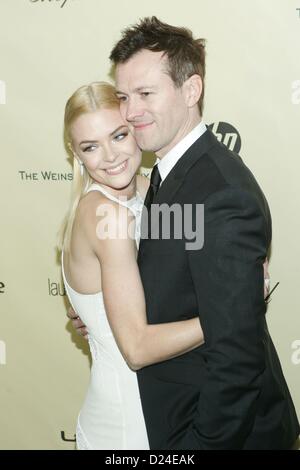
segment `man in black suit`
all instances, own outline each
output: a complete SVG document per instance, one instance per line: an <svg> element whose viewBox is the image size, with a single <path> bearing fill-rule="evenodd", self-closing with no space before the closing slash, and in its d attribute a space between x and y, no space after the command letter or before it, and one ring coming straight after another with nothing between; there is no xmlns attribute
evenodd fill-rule
<svg viewBox="0 0 300 470"><path fill-rule="evenodd" d="M299 426L293 403L266 323L263 287L263 266L271 241L271 218L267 202L253 175L238 156L222 145L206 127L202 120L205 67L205 46L203 40L195 40L189 30L168 25L153 17L146 18L132 28L128 28L110 55L115 66L116 84L122 115L126 119L142 149L155 152L159 160L154 169L150 188L145 204L150 211L155 205L180 206L184 215L187 207L192 208L186 220L195 230L194 246L183 229L183 235L178 238L178 227L185 228L185 222L170 224L170 237L165 237L161 228L163 217L150 216L150 228L156 228L156 236L151 238L151 232L143 230L145 238L141 241L138 260L146 298L148 323L162 323L190 318L198 311L205 338L204 345L182 356L144 368L137 373L151 449L291 449L299 433ZM196 218L197 210L204 206L204 225ZM198 243L203 230L203 243Z"/></svg>

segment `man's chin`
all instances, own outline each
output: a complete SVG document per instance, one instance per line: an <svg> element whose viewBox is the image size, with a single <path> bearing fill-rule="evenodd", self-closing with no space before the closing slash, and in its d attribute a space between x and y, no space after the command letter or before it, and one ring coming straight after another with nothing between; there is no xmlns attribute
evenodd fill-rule
<svg viewBox="0 0 300 470"><path fill-rule="evenodd" d="M154 152L153 145L151 145L150 141L149 143L147 138L147 140L141 139L136 139L137 144L139 148L143 151Z"/></svg>

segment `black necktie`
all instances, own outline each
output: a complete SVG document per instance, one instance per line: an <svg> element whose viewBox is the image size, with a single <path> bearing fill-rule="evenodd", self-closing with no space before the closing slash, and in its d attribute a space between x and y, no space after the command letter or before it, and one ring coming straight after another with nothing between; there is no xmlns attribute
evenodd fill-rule
<svg viewBox="0 0 300 470"><path fill-rule="evenodd" d="M144 204L147 209L149 209L152 203L154 198L158 191L161 181L161 177L158 169L158 165L156 164L153 168L151 175L149 188L145 198Z"/></svg>

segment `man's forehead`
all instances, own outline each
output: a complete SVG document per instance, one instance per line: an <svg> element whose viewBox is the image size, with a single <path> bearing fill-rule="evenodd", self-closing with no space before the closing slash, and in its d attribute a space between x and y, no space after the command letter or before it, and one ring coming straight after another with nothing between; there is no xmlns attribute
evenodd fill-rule
<svg viewBox="0 0 300 470"><path fill-rule="evenodd" d="M116 66L115 73L116 84L117 88L131 85L130 86L136 88L146 86L146 82L149 81L148 85L150 86L151 78L158 74L163 73L166 67L165 64L165 58L163 52L155 52L144 50L136 54L127 61Z"/></svg>

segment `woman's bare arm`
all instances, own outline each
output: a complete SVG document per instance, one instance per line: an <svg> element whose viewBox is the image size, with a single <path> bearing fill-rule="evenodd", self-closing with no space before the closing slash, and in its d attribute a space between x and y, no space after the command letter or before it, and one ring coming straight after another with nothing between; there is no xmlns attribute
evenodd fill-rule
<svg viewBox="0 0 300 470"><path fill-rule="evenodd" d="M172 358L187 352L201 345L204 341L203 334L198 317L190 320L153 325L147 324L145 301L143 288L136 259L136 248L133 236L123 236L130 231L133 235L135 219L126 208L109 201L110 206L114 208L106 217L105 222L109 228L111 235L115 234L119 231L118 237L108 236L101 238L100 221L91 233L93 248L100 262L102 279L102 288L107 315L118 346L123 356L130 367L135 370L151 364Z"/></svg>

